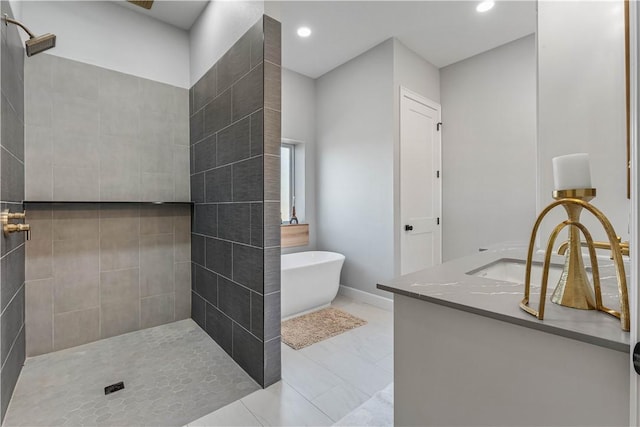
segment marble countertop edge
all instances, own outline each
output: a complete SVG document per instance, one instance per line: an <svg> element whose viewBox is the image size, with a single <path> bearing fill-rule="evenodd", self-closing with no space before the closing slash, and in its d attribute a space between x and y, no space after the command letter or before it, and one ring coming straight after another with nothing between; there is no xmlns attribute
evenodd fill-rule
<svg viewBox="0 0 640 427"><path fill-rule="evenodd" d="M541 321L520 309L519 304L524 295L524 284L475 276L467 273L501 260L514 260L521 262L526 259L526 250L520 247L512 248L493 249L443 263L428 269L405 275L377 285L378 289L514 324L626 353L630 352L629 333L622 331L619 320L604 313L593 311L577 310L556 305L547 300L545 314L545 319ZM603 299L606 295L610 303L604 302L610 307L616 309L617 284L612 264L600 259L601 278L603 289ZM533 306L537 307L539 296L532 287L531 301ZM551 263L561 266L564 258L553 255ZM534 262L542 261L541 254L535 254ZM549 282L550 293L556 284Z"/></svg>

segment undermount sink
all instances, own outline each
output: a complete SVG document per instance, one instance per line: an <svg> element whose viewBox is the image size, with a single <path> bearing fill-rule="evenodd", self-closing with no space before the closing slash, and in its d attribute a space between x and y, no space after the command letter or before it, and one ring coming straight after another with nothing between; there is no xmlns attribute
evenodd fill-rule
<svg viewBox="0 0 640 427"><path fill-rule="evenodd" d="M468 275L509 282L524 284L525 280L526 262L523 260L503 258L475 269L466 273ZM563 265L559 264L551 264L549 270L548 285L554 288L562 273ZM532 266L531 279L532 284L540 285L542 276L542 263L538 262L534 262ZM589 274L590 270L588 267L587 271Z"/></svg>

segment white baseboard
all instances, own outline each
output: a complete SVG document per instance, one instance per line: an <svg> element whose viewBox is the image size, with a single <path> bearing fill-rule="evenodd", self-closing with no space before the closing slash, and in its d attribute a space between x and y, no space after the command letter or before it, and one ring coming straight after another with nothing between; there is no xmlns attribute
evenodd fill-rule
<svg viewBox="0 0 640 427"><path fill-rule="evenodd" d="M382 297L371 293L362 291L351 287L340 285L339 290L339 294L377 307L389 311L393 311L393 299L389 298Z"/></svg>

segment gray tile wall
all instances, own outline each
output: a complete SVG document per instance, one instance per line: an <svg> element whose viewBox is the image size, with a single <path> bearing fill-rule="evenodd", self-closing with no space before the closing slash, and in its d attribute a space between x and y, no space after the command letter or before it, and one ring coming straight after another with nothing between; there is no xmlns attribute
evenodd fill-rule
<svg viewBox="0 0 640 427"><path fill-rule="evenodd" d="M192 318L264 388L280 379L280 77L280 23L265 16L245 34L230 49L190 90L191 168L191 197L195 204L192 229Z"/></svg>
<svg viewBox="0 0 640 427"><path fill-rule="evenodd" d="M115 204L48 204L28 203L27 208L29 221L32 227L32 239L26 243L26 352L29 357L82 344L101 339L190 317L191 309L191 223L191 207L187 205Z"/></svg>
<svg viewBox="0 0 640 427"><path fill-rule="evenodd" d="M16 26L1 24L0 29L0 205L0 210L8 209L12 212L22 211L22 201L24 196L24 49ZM20 233L12 234L6 237L0 231L0 367L0 423L4 417L25 358L25 334L24 319L25 297L24 276L25 256L24 234ZM10 6L7 1L0 1L0 13L13 17Z"/></svg>
<svg viewBox="0 0 640 427"><path fill-rule="evenodd" d="M189 143L188 90L83 63L43 53L30 58L26 65L25 105L26 117L26 199L33 201L189 201Z"/></svg>

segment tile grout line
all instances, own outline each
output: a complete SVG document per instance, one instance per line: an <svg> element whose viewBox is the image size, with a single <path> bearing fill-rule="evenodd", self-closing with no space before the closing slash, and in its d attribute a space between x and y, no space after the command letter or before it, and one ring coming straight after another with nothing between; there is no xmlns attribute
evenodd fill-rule
<svg viewBox="0 0 640 427"><path fill-rule="evenodd" d="M173 232L172 241L172 250L173 272L173 276L172 280L173 284L172 289L174 298L173 307L173 316L172 318L175 323L176 319L176 304L177 300L176 295L176 279L175 281L176 275L176 220L177 216L175 210L176 209L172 209L172 228ZM174 199L175 197L175 184L174 186Z"/></svg>
<svg viewBox="0 0 640 427"><path fill-rule="evenodd" d="M190 114L190 117L198 113L212 103L217 98L222 95L229 90L241 80L248 75L265 62L263 59L251 68L245 73L235 79L231 85L227 87L221 92L217 82L218 78L218 73L216 68L216 96L208 101L197 110ZM217 65L217 62L209 69L210 70ZM201 81L199 79L194 86L199 82ZM241 117L245 118L246 116Z"/></svg>
<svg viewBox="0 0 640 427"><path fill-rule="evenodd" d="M229 281L234 284L239 286L251 292L251 293L255 293L261 296L265 296L265 295L251 288L246 285L236 281L226 276L199 264L195 263L193 263L197 266L205 270L214 274L218 277L222 277L224 279ZM280 291L276 291L269 294L267 295L271 295ZM216 294L216 298L218 298L218 294Z"/></svg>
<svg viewBox="0 0 640 427"><path fill-rule="evenodd" d="M230 240L218 237L219 236L212 236L205 234L194 232L192 232L192 234L196 234L198 236L205 237L203 238L215 239L229 243L234 244L241 246L248 247L255 249L259 249L261 250L269 248L275 248L280 246L268 247L260 247L256 246L246 243ZM218 235L217 231L216 232Z"/></svg>
<svg viewBox="0 0 640 427"><path fill-rule="evenodd" d="M21 243L20 244L10 251L5 253L0 259L4 259L8 256L12 254L18 250L22 247L24 247L26 253L26 241L25 241Z"/></svg>
<svg viewBox="0 0 640 427"><path fill-rule="evenodd" d="M50 351L54 351L56 347L55 346L55 279L54 256L54 251L55 243L53 239L54 231L53 208L49 208L51 224L51 272L51 305L51 347Z"/></svg>
<svg viewBox="0 0 640 427"><path fill-rule="evenodd" d="M15 299L20 292L20 291L24 286L25 296L25 301L26 299L26 281L21 284L21 285L16 291L0 314L0 317L6 312L11 304Z"/></svg>
<svg viewBox="0 0 640 427"><path fill-rule="evenodd" d="M264 426L258 417L254 412L250 410L242 400L243 399L239 399L240 404L253 416L258 423L264 427Z"/></svg>
<svg viewBox="0 0 640 427"><path fill-rule="evenodd" d="M138 207L137 223L138 241L138 304L138 329L142 329L142 266L141 257L142 243L141 226L142 210ZM140 183L142 186L141 180L143 179L140 177ZM139 174L142 178L142 173ZM139 161L140 163L141 159L140 157Z"/></svg>
<svg viewBox="0 0 640 427"><path fill-rule="evenodd" d="M282 378L283 383L285 383L298 393L302 398L328 418L328 419L332 421L332 423L335 423L339 420L334 420L331 416L314 403L313 400L309 399L299 390L294 385L283 379ZM325 392L326 393L332 390L338 386L332 386L330 389ZM315 397L314 399L315 399L325 393L323 393ZM329 370L332 374L334 373Z"/></svg>
<svg viewBox="0 0 640 427"><path fill-rule="evenodd" d="M103 338L102 329L102 320L103 316L102 311L102 300L101 296L102 292L102 226L102 221L101 221L103 213L101 205L97 208L98 218L98 338L101 339ZM101 187L99 184L99 189Z"/></svg>
<svg viewBox="0 0 640 427"><path fill-rule="evenodd" d="M198 293L194 291L197 295L205 301L205 304L209 304L217 310L232 322L232 323L237 325L250 335L257 340L262 343L263 341L256 336L250 331L248 330L242 325L231 317L221 309L212 304ZM233 325L232 327L232 339L233 337ZM232 340L232 350L233 348L233 338Z"/></svg>
<svg viewBox="0 0 640 427"><path fill-rule="evenodd" d="M14 348L17 341L19 337L23 330L25 331L25 340L26 338L26 325L23 323L12 343L7 353L6 359L3 362L1 368L0 366L0 371L4 369L11 353ZM26 350L25 352L25 360L26 358Z"/></svg>
<svg viewBox="0 0 640 427"><path fill-rule="evenodd" d="M250 117L264 108L265 107L260 108L255 110L235 120L231 119L231 122L223 127L215 131L205 135L199 139L192 142L190 140L190 145L192 146L196 145L213 136L218 134L219 132L227 130L229 128ZM268 108L269 110L280 113L280 111L272 109L273 108ZM195 113L189 117L189 120L198 113ZM202 126L204 127L204 122ZM203 132L204 134L204 128Z"/></svg>

